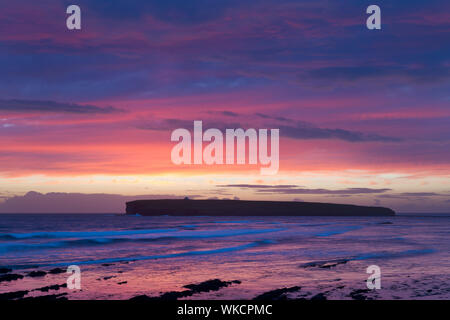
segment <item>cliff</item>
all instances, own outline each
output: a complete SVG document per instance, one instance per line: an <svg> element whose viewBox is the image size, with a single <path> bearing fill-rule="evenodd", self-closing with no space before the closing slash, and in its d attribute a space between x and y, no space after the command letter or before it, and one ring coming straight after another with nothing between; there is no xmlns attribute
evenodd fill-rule
<svg viewBox="0 0 450 320"><path fill-rule="evenodd" d="M169 215L174 216L394 216L395 212L389 208L323 203L302 202L268 201L215 200L183 200L165 199L163 200L137 200L126 203L126 213L131 215L138 214L145 216Z"/></svg>

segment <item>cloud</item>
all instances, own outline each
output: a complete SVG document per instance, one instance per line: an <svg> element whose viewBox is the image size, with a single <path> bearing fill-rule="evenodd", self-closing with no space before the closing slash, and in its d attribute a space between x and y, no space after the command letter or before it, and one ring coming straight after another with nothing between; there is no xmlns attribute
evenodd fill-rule
<svg viewBox="0 0 450 320"><path fill-rule="evenodd" d="M216 0L212 6L209 0L191 0L187 1L181 0L168 0L164 1L156 0L131 0L123 1L119 0L97 1L78 0L82 5L87 7L95 13L104 17L111 17L123 20L136 20L150 14L161 20L175 24L197 24L216 19L224 14L228 8L235 6L242 2L235 0Z"/></svg>
<svg viewBox="0 0 450 320"><path fill-rule="evenodd" d="M249 116L228 111L221 111L222 114L236 118L241 117L241 120L237 122L229 122L226 120L220 121L216 119L212 120L205 119L203 122L203 128L216 128L222 130L234 128L267 128L272 129L276 128L280 129L280 136L296 139L337 139L349 142L398 142L402 140L394 137L383 136L377 134L339 129L321 128L306 122L292 120L282 117L274 117L259 113L250 116L252 118L256 116L263 119L263 123L256 123L247 119ZM141 122L136 126L140 129L163 131L170 131L179 128L193 128L193 120L178 119L172 118ZM269 121L267 120L274 120L278 122Z"/></svg>
<svg viewBox="0 0 450 320"><path fill-rule="evenodd" d="M217 187L227 188L231 188L250 189L254 190L258 193L266 193L289 194L293 194L326 195L344 195L367 194L377 194L386 192L392 190L385 188L381 189L363 188L349 188L337 190L323 189L309 189L294 185L265 185L243 184L230 184L228 185L220 185Z"/></svg>
<svg viewBox="0 0 450 320"><path fill-rule="evenodd" d="M90 105L82 105L70 103L58 102L54 101L34 100L27 100L13 99L11 100L0 100L0 111L19 112L36 112L63 113L90 114L104 114L118 112L123 111L117 108L109 107L101 107Z"/></svg>
<svg viewBox="0 0 450 320"><path fill-rule="evenodd" d="M238 117L239 115L239 114L235 112L229 111L223 110L225 111L214 112L210 112L212 113L219 114L224 116L233 117Z"/></svg>
<svg viewBox="0 0 450 320"><path fill-rule="evenodd" d="M279 126L280 134L295 139L337 139L349 142L373 142L377 141L382 142L398 142L402 140L398 138L383 136L376 134L345 130L346 129L338 129L320 128L304 122L297 122L296 125L290 125L292 126L285 125Z"/></svg>
<svg viewBox="0 0 450 320"><path fill-rule="evenodd" d="M399 195L404 196L410 196L421 197L438 196L444 196L444 195L433 192L408 192L404 193L400 193Z"/></svg>
<svg viewBox="0 0 450 320"><path fill-rule="evenodd" d="M398 138L383 136L376 134L371 134L336 128L337 129L321 128L307 122L295 120L277 116L272 116L260 113L254 114L260 118L278 121L285 123L284 125L278 125L278 127L284 136L296 139L338 139L350 142L377 141L386 142L397 142L402 140Z"/></svg>
<svg viewBox="0 0 450 320"><path fill-rule="evenodd" d="M290 119L283 117L276 116L276 117L260 113L256 113L255 115L261 118L266 119L270 119L279 121L292 122L292 119Z"/></svg>
<svg viewBox="0 0 450 320"><path fill-rule="evenodd" d="M407 79L418 83L433 82L438 82L450 78L450 69L444 65L426 65L428 66L417 68L411 68L400 66L389 66L385 67L381 66L350 66L340 67L342 66L319 68L313 69L299 76L300 81L306 80L317 79L331 81L345 81L354 82L367 79L375 79L391 77L392 78Z"/></svg>
<svg viewBox="0 0 450 320"><path fill-rule="evenodd" d="M400 199L407 200L415 198L419 198L438 197L446 197L449 195L447 194L443 194L432 192L403 192L405 193L386 194L377 196L380 198L395 199Z"/></svg>
<svg viewBox="0 0 450 320"><path fill-rule="evenodd" d="M64 193L50 193L44 194L32 191L22 196L15 196L7 198L3 203L0 203L0 213L125 213L125 203L129 201L147 199L178 199L183 197L172 195L147 195L127 196L115 194L100 194Z"/></svg>
<svg viewBox="0 0 450 320"><path fill-rule="evenodd" d="M171 118L161 119L150 121L141 121L137 124L137 128L145 130L166 131L171 131L180 128L193 129L194 120L201 120L197 117L192 120L188 120ZM203 129L216 128L224 131L227 128L245 128L246 126L241 123L232 123L224 121L210 120L203 120Z"/></svg>
<svg viewBox="0 0 450 320"><path fill-rule="evenodd" d="M238 188L257 189L272 189L276 187L277 188L290 189L300 187L296 185L269 185L249 184L230 184L228 185L218 185L221 187L230 188L230 187L234 188Z"/></svg>
<svg viewBox="0 0 450 320"><path fill-rule="evenodd" d="M53 100L63 91L72 98L80 93L91 98L110 98L119 92L133 96L147 94L150 87L153 94L174 95L197 83L206 83L208 92L214 83L246 75L244 83L253 86L271 82L284 89L299 76L306 81L317 79L328 84L344 80L358 82L362 79L397 76L414 78L418 81L438 81L448 76L448 28L435 22L448 20L448 5L439 0L433 5L428 1L408 10L400 2L390 4L390 13L383 22L390 27L383 29L383 36L368 35L361 26L361 4L350 0L346 5L324 1L303 1L281 0L255 1L215 0L212 6L209 0L114 0L104 1L78 0L80 6L89 13L84 17L89 28L68 38L58 19L52 19L54 12L48 3L28 4L25 12L20 1L12 1L6 7L13 11L3 10L0 29L9 31L2 33L2 50L7 54L1 55L4 94L19 94L24 92L23 83L27 82L26 93L41 97L51 96ZM411 24L425 23L426 27L410 29ZM273 87L259 87L260 92L275 91ZM361 88L367 88L367 83L359 83ZM144 76L133 76L141 70ZM72 72L68 76L67 65ZM297 82L294 91L299 91Z"/></svg>

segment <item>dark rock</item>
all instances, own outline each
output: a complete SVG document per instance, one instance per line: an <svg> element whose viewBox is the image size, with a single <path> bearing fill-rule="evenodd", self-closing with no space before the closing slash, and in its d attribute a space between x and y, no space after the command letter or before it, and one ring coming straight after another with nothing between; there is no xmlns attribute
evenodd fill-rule
<svg viewBox="0 0 450 320"><path fill-rule="evenodd" d="M51 274L55 274L66 273L66 270L65 270L61 268L55 268L53 269L52 269L47 273Z"/></svg>
<svg viewBox="0 0 450 320"><path fill-rule="evenodd" d="M327 299L324 293L319 293L317 294L310 299L312 300L327 300Z"/></svg>
<svg viewBox="0 0 450 320"><path fill-rule="evenodd" d="M300 265L300 267L304 268L315 267L328 269L336 266L341 264L345 264L352 260L349 259L335 259L337 260L323 261L315 261L307 263Z"/></svg>
<svg viewBox="0 0 450 320"><path fill-rule="evenodd" d="M0 268L0 274L3 274L8 273L12 271L12 269L8 268Z"/></svg>
<svg viewBox="0 0 450 320"><path fill-rule="evenodd" d="M8 281L12 281L24 278L24 276L19 274L8 274L0 276L0 282Z"/></svg>
<svg viewBox="0 0 450 320"><path fill-rule="evenodd" d="M129 301L151 301L155 299L155 298L150 297L146 295L138 295L140 296L136 296L129 299Z"/></svg>
<svg viewBox="0 0 450 320"><path fill-rule="evenodd" d="M126 281L121 281L123 282L118 282L119 285L125 284L128 282Z"/></svg>
<svg viewBox="0 0 450 320"><path fill-rule="evenodd" d="M27 274L28 277L42 277L46 275L47 273L44 271L40 271L40 270L38 271L33 271Z"/></svg>
<svg viewBox="0 0 450 320"><path fill-rule="evenodd" d="M222 281L219 279L215 279L211 280L205 281L198 284L188 284L183 287L190 290L178 291L173 291L164 293L157 297L149 297L145 295L142 295L131 298L130 300L135 301L164 300L178 300L176 299L192 296L193 294L212 291L216 291L223 287L226 287L232 284L238 284L242 283L238 280L230 281Z"/></svg>
<svg viewBox="0 0 450 320"><path fill-rule="evenodd" d="M343 260L337 260L326 263L318 267L321 268L331 268L341 264L346 264L346 263L351 260L345 259L341 259Z"/></svg>
<svg viewBox="0 0 450 320"><path fill-rule="evenodd" d="M98 278L95 280L99 281L104 280L108 280L116 277L118 276L113 276L115 275L111 276L106 276L102 278Z"/></svg>
<svg viewBox="0 0 450 320"><path fill-rule="evenodd" d="M47 291L51 290L60 290L58 289L67 287L67 284L66 283L59 285L57 284L35 289L33 291L49 292Z"/></svg>
<svg viewBox="0 0 450 320"><path fill-rule="evenodd" d="M20 291L5 293L0 294L0 300L10 300L15 299L22 298L27 294L30 292L26 290L27 291Z"/></svg>
<svg viewBox="0 0 450 320"><path fill-rule="evenodd" d="M355 300L366 300L367 297L363 295L357 294L353 295L351 295L352 299Z"/></svg>
<svg viewBox="0 0 450 320"><path fill-rule="evenodd" d="M219 279L215 279L211 280L205 281L204 282L197 284L192 284L186 285L183 287L189 289L195 293L203 292L216 291L223 287L226 287L234 283L238 284L242 283L238 280L230 281L222 281Z"/></svg>
<svg viewBox="0 0 450 320"><path fill-rule="evenodd" d="M161 300L177 300L178 298L182 298L191 296L195 293L193 291L189 290L184 290L186 291L176 292L178 291L167 292L163 294L158 297L156 297L156 299Z"/></svg>
<svg viewBox="0 0 450 320"><path fill-rule="evenodd" d="M365 300L368 298L362 293L367 293L371 291L370 289L359 289L352 291L349 295L352 299L357 300Z"/></svg>
<svg viewBox="0 0 450 320"><path fill-rule="evenodd" d="M294 292L298 291L302 288L298 286L293 286L295 287L283 288L274 290L266 292L254 298L254 300L287 300L287 296L286 294L290 292Z"/></svg>
<svg viewBox="0 0 450 320"><path fill-rule="evenodd" d="M69 300L64 296L68 294L66 293L62 293L60 294L46 295L42 296L32 297L27 297L20 300L22 301L45 301L64 300Z"/></svg>

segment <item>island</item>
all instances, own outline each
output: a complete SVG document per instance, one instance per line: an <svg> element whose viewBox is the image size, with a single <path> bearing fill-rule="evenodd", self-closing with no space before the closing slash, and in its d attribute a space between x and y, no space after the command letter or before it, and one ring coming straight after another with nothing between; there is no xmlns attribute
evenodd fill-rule
<svg viewBox="0 0 450 320"><path fill-rule="evenodd" d="M233 200L191 200L185 199L135 200L126 203L126 214L131 215L154 216L168 215L173 216L394 216L395 212L391 209L383 207L362 206L343 204L285 201L255 201Z"/></svg>

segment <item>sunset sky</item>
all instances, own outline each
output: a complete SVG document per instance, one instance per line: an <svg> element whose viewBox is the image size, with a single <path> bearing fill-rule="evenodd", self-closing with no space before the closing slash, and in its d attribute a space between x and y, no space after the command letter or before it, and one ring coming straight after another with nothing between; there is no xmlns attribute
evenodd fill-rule
<svg viewBox="0 0 450 320"><path fill-rule="evenodd" d="M27 192L105 194L128 196L178 196L311 201L387 206L401 212L450 212L450 2L443 0L375 1L213 0L152 0L68 1L46 0L0 0L0 203L0 212L12 212ZM181 126L192 131L193 120L202 120L205 128L280 128L280 171L274 176L260 176L259 166L176 166L171 161L171 132ZM66 27L66 6L78 4L82 11L82 31L69 31ZM366 6L376 3L382 8L382 30L366 29Z"/></svg>

